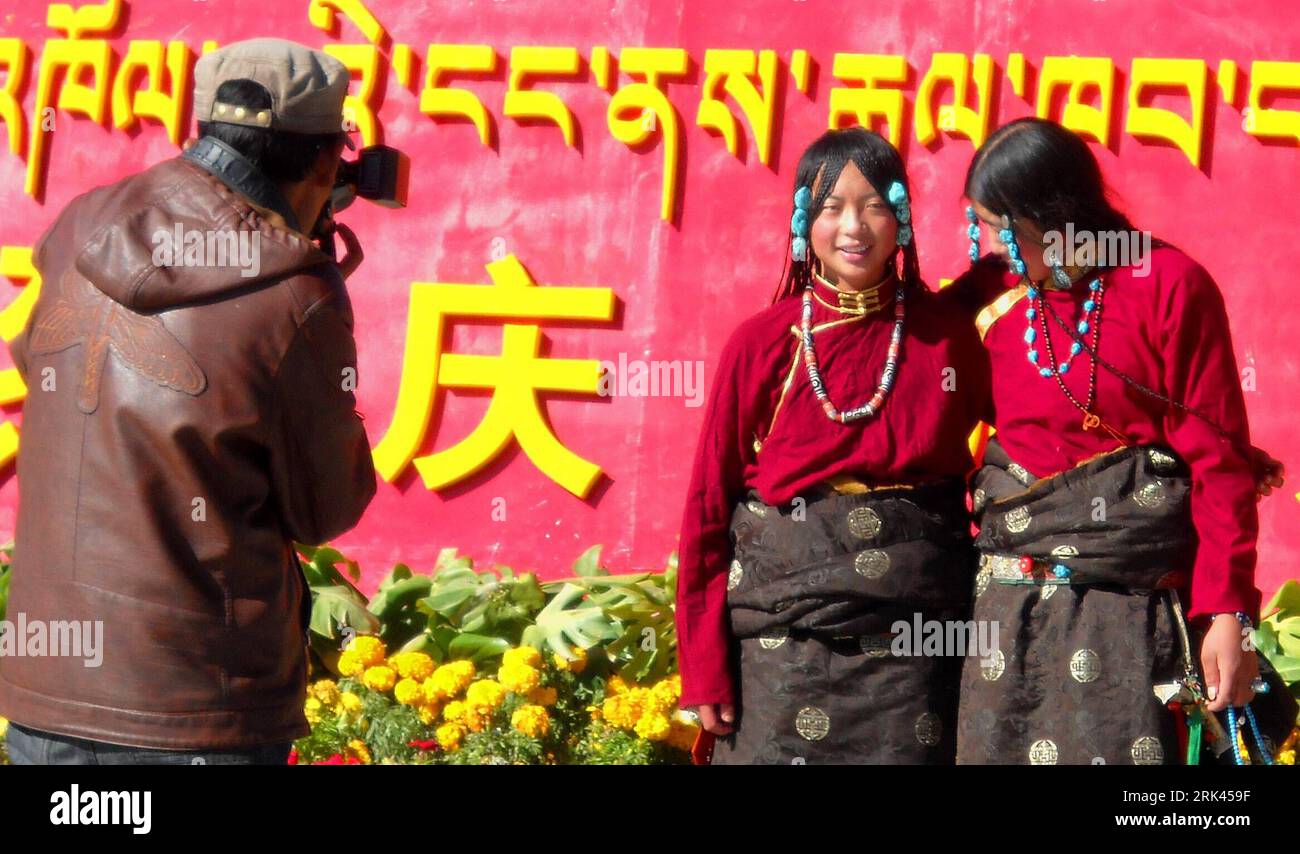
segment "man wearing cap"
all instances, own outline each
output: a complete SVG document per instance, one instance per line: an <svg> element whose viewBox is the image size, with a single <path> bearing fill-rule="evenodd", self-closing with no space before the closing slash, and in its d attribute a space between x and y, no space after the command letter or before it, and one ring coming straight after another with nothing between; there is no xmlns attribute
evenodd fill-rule
<svg viewBox="0 0 1300 854"><path fill-rule="evenodd" d="M343 277L361 260L356 238L339 226L349 252L338 264L309 238L330 194L344 144L342 105L350 77L343 65L323 53L277 39L255 39L202 56L195 70L194 106L200 137L183 155L76 198L39 241L35 255L43 286L27 326L10 348L27 387L18 470L20 492L8 621L26 628L0 659L0 714L11 719L7 749L14 762L90 764L143 763L285 763L291 741L309 732L304 716L309 596L291 542L322 543L353 527L375 492L368 438L355 406L356 359L352 313ZM82 650L97 633L103 646L92 657Z"/></svg>

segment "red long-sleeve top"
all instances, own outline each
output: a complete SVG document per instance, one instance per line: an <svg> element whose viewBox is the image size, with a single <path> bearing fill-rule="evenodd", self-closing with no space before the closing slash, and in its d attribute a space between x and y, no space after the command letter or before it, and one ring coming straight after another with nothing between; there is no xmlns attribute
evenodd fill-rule
<svg viewBox="0 0 1300 854"><path fill-rule="evenodd" d="M1201 419L1136 390L1102 366L1098 366L1095 413L1133 443L1159 443L1172 448L1191 466L1191 517L1199 542L1191 579L1189 616L1238 611L1256 615L1261 595L1254 585L1258 523L1254 478L1247 451L1251 447L1243 393L1222 293L1207 272L1179 250L1165 246L1152 250L1148 275L1139 275L1141 267L1125 267L1104 275L1100 356L1142 385L1204 414L1225 430L1231 440ZM1122 444L1103 428L1083 429L1082 412L1067 399L1054 378L1043 378L1028 358L1025 337L1027 299L1022 298L987 329L984 339L992 370L992 423L1007 454L1037 476L1050 476ZM969 308L1017 285L1017 278L990 256L941 293L952 302L957 297ZM1067 291L1045 290L1044 297L1072 327L1079 321L1088 291L1085 280ZM1079 402L1088 400L1089 354L1081 352L1062 379ZM1072 339L1050 316L1047 323L1058 361L1068 355ZM1041 324L1035 321L1041 366L1048 365ZM1083 340L1093 342L1091 330Z"/></svg>
<svg viewBox="0 0 1300 854"><path fill-rule="evenodd" d="M697 449L682 525L677 596L677 623L683 706L734 702L725 583L733 553L728 530L734 506L752 487L767 504L785 504L810 487L837 475L851 476L868 485L916 484L948 476L967 476L973 465L967 440L985 408L989 392L986 356L968 313L927 291L908 294L902 358L894 387L878 417L845 425L828 419L809 382L796 334L802 308L799 297L786 298L739 325L719 356ZM845 410L869 401L879 381L895 319L892 307L852 320L815 301L814 326L842 321L815 332L815 350L826 391L838 409ZM819 293L834 304L834 292L819 283Z"/></svg>

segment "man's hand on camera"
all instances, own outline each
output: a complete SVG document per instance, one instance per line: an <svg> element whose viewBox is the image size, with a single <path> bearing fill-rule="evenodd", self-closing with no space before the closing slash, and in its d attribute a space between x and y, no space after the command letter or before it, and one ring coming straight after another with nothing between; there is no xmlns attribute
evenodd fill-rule
<svg viewBox="0 0 1300 854"><path fill-rule="evenodd" d="M335 222L334 226L337 234L344 244L345 254L337 262L343 277L345 281L360 265L364 259L364 253L356 235L349 227L341 223Z"/></svg>

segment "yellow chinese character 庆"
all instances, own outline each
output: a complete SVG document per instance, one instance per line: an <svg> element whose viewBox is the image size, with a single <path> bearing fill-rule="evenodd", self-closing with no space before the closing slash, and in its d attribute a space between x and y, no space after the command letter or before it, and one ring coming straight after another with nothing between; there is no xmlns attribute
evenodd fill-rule
<svg viewBox="0 0 1300 854"><path fill-rule="evenodd" d="M570 451L552 432L540 407L539 392L597 394L601 368L598 360L539 357L541 334L537 324L504 323L500 356L443 353L449 317L611 321L616 303L612 289L563 286L539 288L513 254L487 265L493 286L417 282L412 285L402 373L393 420L386 434L373 450L376 470L390 483L412 462L428 489L437 490L462 481L497 458L514 438L530 460L547 476L578 497L585 498L600 476L601 468ZM488 389L494 393L483 419L467 437L443 451L414 457L425 438L438 387Z"/></svg>

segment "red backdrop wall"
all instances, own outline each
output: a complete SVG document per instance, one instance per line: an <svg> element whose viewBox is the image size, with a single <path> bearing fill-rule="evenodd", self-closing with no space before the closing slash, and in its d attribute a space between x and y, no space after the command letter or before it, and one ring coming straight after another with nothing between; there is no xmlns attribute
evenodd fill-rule
<svg viewBox="0 0 1300 854"><path fill-rule="evenodd" d="M493 285L487 264L514 256L539 288L580 287L559 310L586 312L586 319L482 317L448 321L440 352L488 356L500 353L507 319L525 342L539 325L541 356L570 361L580 384L592 383L592 360L701 363L707 380L726 336L741 319L766 304L782 268L793 169L803 147L825 127L862 121L896 137L909 163L923 272L934 285L966 266L961 180L977 139L1006 120L1038 112L1096 137L1095 150L1133 221L1187 250L1210 270L1225 291L1256 442L1300 472L1294 435L1297 313L1292 273L1300 171L1300 29L1283 5L1205 0L1112 0L1103 3L772 0L673 3L552 0L369 1L115 0L74 10L31 0L9 0L0 16L0 295L0 329L7 341L20 326L31 278L23 253L73 196L175 154L191 131L191 66L205 46L269 34L335 50L356 72L354 114L366 142L384 141L411 154L410 206L398 212L358 202L341 217L361 236L368 258L351 281L360 353L358 397L375 445L391 431L403 382L411 389L408 430L427 425L415 458L457 446L485 418L490 389L438 388L423 419L437 323L411 302L453 293L434 284ZM483 561L558 577L587 546L603 543L606 564L616 571L660 567L673 549L701 410L682 387L678 396L541 392L537 409L564 448L601 469L594 482L577 466L566 489L512 439L476 473L430 490L412 463L390 475L361 524L337 544L362 562L367 589L398 560L426 569L448 545ZM1293 574L1300 554L1300 498L1294 485L1263 503L1259 583L1267 594ZM0 534L12 532L19 489L9 460L0 487ZM11 373L0 376L10 441L21 428L21 394ZM458 293L505 314L523 298L500 282L495 291ZM453 359L438 362L448 383L476 366ZM502 375L544 375L517 363Z"/></svg>

